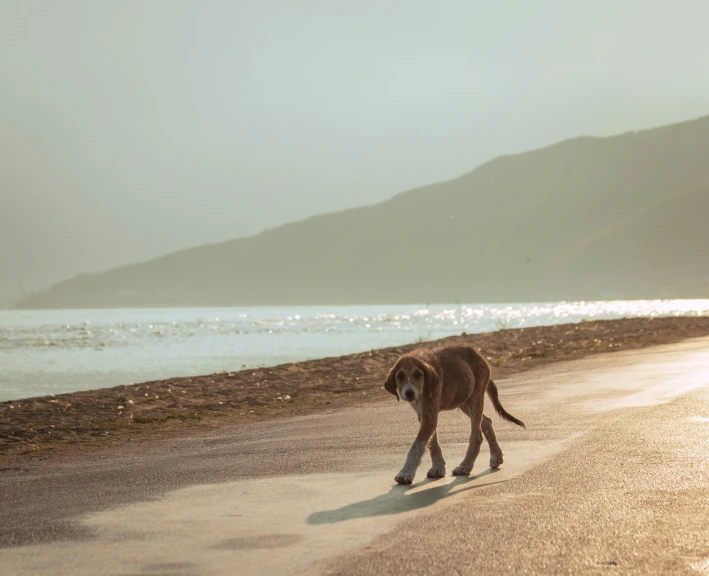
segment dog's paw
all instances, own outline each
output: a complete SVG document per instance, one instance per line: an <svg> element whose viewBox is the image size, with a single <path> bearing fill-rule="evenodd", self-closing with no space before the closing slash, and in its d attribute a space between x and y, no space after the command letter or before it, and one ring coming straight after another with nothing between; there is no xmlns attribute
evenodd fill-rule
<svg viewBox="0 0 709 576"><path fill-rule="evenodd" d="M499 466L503 464L503 455L501 451L499 454L492 454L491 452L490 459L490 468L495 469L499 468Z"/></svg>
<svg viewBox="0 0 709 576"><path fill-rule="evenodd" d="M427 473L427 478L441 478L446 476L446 470L445 465L437 465L439 466L434 465Z"/></svg>
<svg viewBox="0 0 709 576"><path fill-rule="evenodd" d="M402 470L395 478L396 482L401 485L408 485L412 484L414 473L406 471L407 470Z"/></svg>
<svg viewBox="0 0 709 576"><path fill-rule="evenodd" d="M457 476L469 476L472 470L472 466L462 466L462 465L457 467L453 470L452 475Z"/></svg>

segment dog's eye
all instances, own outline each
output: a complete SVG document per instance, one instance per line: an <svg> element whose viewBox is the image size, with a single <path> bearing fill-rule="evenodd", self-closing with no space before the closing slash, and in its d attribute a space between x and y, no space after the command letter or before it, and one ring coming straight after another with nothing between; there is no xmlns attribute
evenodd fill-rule
<svg viewBox="0 0 709 576"><path fill-rule="evenodd" d="M396 379L400 381L404 379L404 373L400 371L396 375Z"/></svg>
<svg viewBox="0 0 709 576"><path fill-rule="evenodd" d="M421 379L423 375L421 371L420 370L416 370L414 373L414 378L417 380Z"/></svg>

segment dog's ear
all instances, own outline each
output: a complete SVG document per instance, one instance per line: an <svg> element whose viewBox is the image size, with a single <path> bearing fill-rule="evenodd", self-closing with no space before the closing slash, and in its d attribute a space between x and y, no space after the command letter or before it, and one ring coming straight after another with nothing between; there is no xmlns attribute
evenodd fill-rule
<svg viewBox="0 0 709 576"><path fill-rule="evenodd" d="M384 387L386 390L397 397L397 401L401 400L400 399L397 388L395 379L395 375L399 365L398 360L393 367L392 367L387 376Z"/></svg>
<svg viewBox="0 0 709 576"><path fill-rule="evenodd" d="M439 375L431 365L425 362L421 362L421 368L424 374L423 395L431 398L440 381Z"/></svg>

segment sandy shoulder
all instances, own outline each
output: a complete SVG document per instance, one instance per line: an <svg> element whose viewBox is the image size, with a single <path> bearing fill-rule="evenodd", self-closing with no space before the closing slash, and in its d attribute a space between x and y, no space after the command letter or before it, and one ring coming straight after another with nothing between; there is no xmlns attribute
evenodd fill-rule
<svg viewBox="0 0 709 576"><path fill-rule="evenodd" d="M176 435L195 435L221 427L322 412L335 406L339 409L383 399L382 383L388 369L399 354L420 346L428 347L451 343L471 344L481 351L492 365L494 377L503 378L541 366L600 354L679 342L686 338L709 336L709 317L674 317L627 319L497 331L490 333L458 336L439 341L370 351L363 353L260 369L221 373L191 378L177 378L82 392L0 403L0 463L40 457L45 458L57 453L91 450Z"/></svg>

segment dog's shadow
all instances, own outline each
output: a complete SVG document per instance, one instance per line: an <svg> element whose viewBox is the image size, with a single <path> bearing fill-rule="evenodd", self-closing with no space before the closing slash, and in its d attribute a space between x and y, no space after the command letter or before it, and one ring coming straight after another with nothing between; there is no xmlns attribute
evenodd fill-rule
<svg viewBox="0 0 709 576"><path fill-rule="evenodd" d="M315 512L310 515L307 520L308 524L313 525L331 524L348 520L385 515L392 515L427 507L444 498L464 491L500 483L504 481L482 483L458 489L453 493L453 489L499 471L497 469L488 469L474 476L458 476L451 482L440 484L440 479L432 479L423 482L424 486L431 486L409 494L411 489L421 486L421 483L411 486L405 486L395 485L386 493L370 499L350 504L337 509Z"/></svg>

